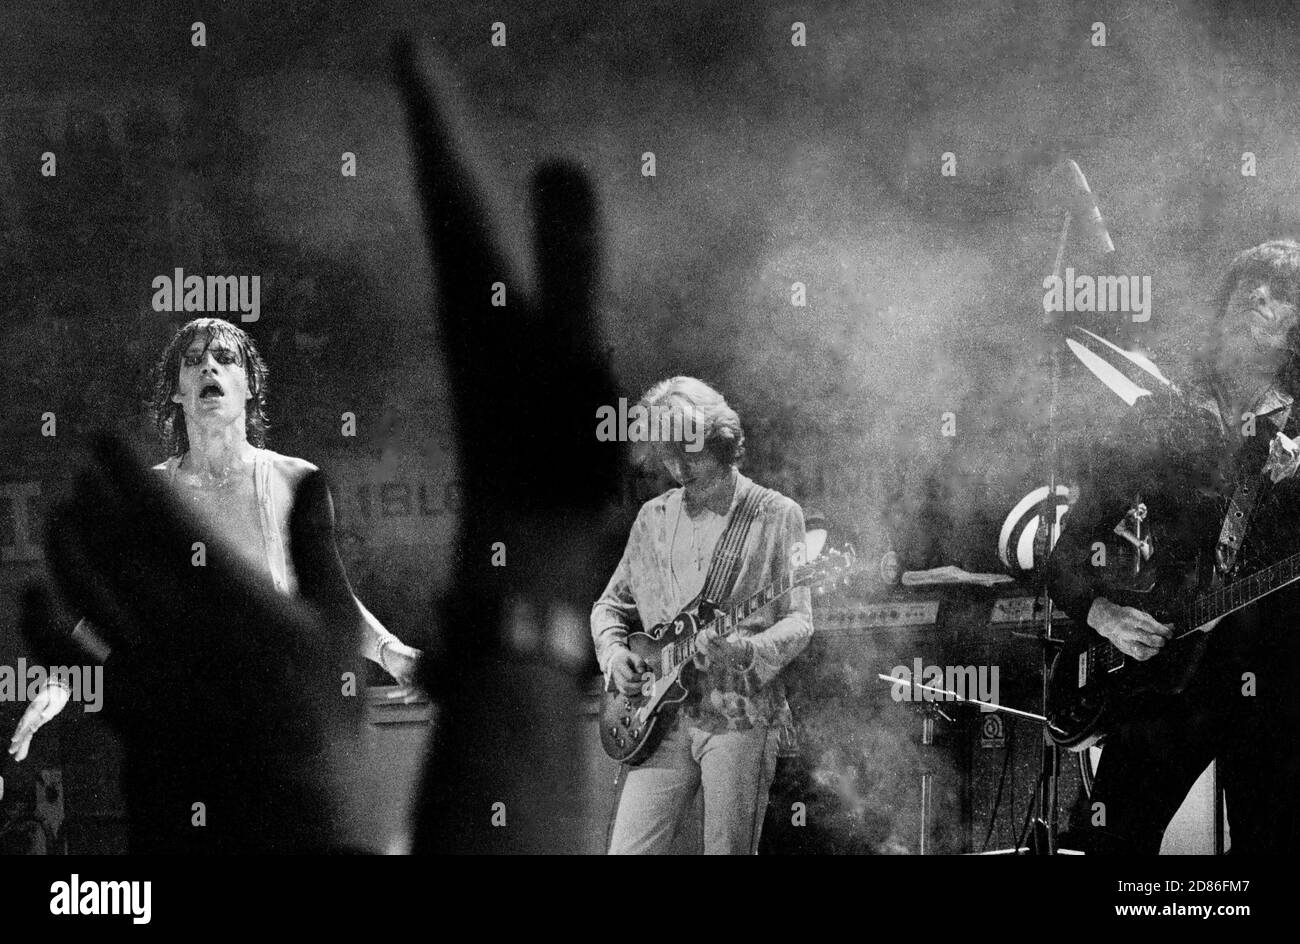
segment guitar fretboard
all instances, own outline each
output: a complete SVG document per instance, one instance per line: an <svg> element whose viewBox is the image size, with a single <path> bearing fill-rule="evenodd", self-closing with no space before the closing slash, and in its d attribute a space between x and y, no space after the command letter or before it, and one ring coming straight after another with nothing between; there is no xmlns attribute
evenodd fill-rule
<svg viewBox="0 0 1300 944"><path fill-rule="evenodd" d="M1273 592L1300 579L1300 554L1296 554L1224 586L1199 594L1181 610L1174 623L1182 629L1174 638L1180 638L1213 620L1240 609Z"/></svg>
<svg viewBox="0 0 1300 944"><path fill-rule="evenodd" d="M1275 591L1300 580L1300 554L1296 554L1224 586L1200 593L1176 614L1174 620L1176 631L1173 639L1180 639L1197 631L1201 626L1251 604ZM1089 647L1094 669L1105 673L1125 665L1125 657L1116 646L1103 639Z"/></svg>
<svg viewBox="0 0 1300 944"><path fill-rule="evenodd" d="M743 621L763 607L770 604L802 583L807 582L807 578L800 578L797 573L790 573L769 584L748 599L719 610L710 622L698 626L696 632L673 643L667 650L667 670L674 670L695 656L695 638L706 630L711 629L724 635L730 632Z"/></svg>

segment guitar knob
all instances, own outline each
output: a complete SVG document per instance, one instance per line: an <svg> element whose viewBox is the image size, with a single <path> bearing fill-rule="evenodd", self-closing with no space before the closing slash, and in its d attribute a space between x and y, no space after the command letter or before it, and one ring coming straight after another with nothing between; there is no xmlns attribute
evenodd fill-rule
<svg viewBox="0 0 1300 944"><path fill-rule="evenodd" d="M631 717L626 715L621 718L621 723L624 727L628 727L631 722Z"/></svg>
<svg viewBox="0 0 1300 944"><path fill-rule="evenodd" d="M619 734L619 729L617 725L611 726L610 731L611 737L618 738Z"/></svg>
<svg viewBox="0 0 1300 944"><path fill-rule="evenodd" d="M631 737L635 740L640 738L640 732L639 728L635 728L630 731Z"/></svg>
<svg viewBox="0 0 1300 944"><path fill-rule="evenodd" d="M625 740L621 737L615 738L616 743L619 748L623 748L625 745Z"/></svg>

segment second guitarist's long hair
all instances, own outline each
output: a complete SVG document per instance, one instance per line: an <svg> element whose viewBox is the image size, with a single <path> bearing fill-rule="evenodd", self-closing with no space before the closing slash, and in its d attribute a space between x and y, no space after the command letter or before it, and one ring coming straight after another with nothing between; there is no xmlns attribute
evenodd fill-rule
<svg viewBox="0 0 1300 944"><path fill-rule="evenodd" d="M1300 242L1290 239L1278 239L1264 242L1238 253L1223 276L1213 300L1216 320L1220 320L1227 314L1227 307L1233 292L1244 281L1267 283L1275 296L1300 310ZM1300 316L1285 336L1289 356L1279 371L1277 381L1282 390L1300 400ZM1197 364L1197 373L1208 376L1212 370L1207 351L1202 351Z"/></svg>

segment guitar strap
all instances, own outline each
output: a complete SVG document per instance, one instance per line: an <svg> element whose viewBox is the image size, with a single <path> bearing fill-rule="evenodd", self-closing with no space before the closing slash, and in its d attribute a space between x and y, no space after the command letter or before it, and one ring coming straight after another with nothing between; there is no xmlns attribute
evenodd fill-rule
<svg viewBox="0 0 1300 944"><path fill-rule="evenodd" d="M1259 497L1268 487L1272 437L1270 437L1261 468L1256 476L1241 481L1230 498L1216 547L1215 558L1216 577L1229 575L1236 564L1237 557L1253 518L1256 503ZM1272 423L1279 433L1294 429L1296 416L1289 400L1283 405L1287 411L1283 420Z"/></svg>
<svg viewBox="0 0 1300 944"><path fill-rule="evenodd" d="M1239 483L1229 501L1216 547L1215 556L1216 569L1221 575L1229 574L1235 566L1237 555L1244 541L1251 522L1256 501L1262 489L1265 476L1250 477Z"/></svg>
<svg viewBox="0 0 1300 944"><path fill-rule="evenodd" d="M692 602L691 607L703 600L720 604L726 601L734 588L739 572L742 553L750 531L760 508L771 491L750 481L741 485L744 489L738 501L733 514L715 548L701 593Z"/></svg>

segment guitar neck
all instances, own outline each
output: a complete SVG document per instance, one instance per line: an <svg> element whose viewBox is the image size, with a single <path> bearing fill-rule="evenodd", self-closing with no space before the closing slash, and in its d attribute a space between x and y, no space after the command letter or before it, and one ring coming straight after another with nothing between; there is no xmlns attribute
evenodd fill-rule
<svg viewBox="0 0 1300 944"><path fill-rule="evenodd" d="M800 580L792 573L777 579L744 601L727 608L721 614L728 631L753 614L788 593L800 584ZM719 621L717 616L713 622Z"/></svg>
<svg viewBox="0 0 1300 944"><path fill-rule="evenodd" d="M1225 586L1199 594L1183 609L1177 622L1182 628L1180 636L1192 632L1210 622L1244 607L1290 584L1300 580L1300 554L1295 554Z"/></svg>
<svg viewBox="0 0 1300 944"><path fill-rule="evenodd" d="M723 634L729 633L744 620L765 606L769 605L803 583L793 572L772 582L745 600L722 609L707 623L700 623L690 636L674 642L670 648L669 661L672 670L693 658L695 653L695 640L700 634L721 624Z"/></svg>

